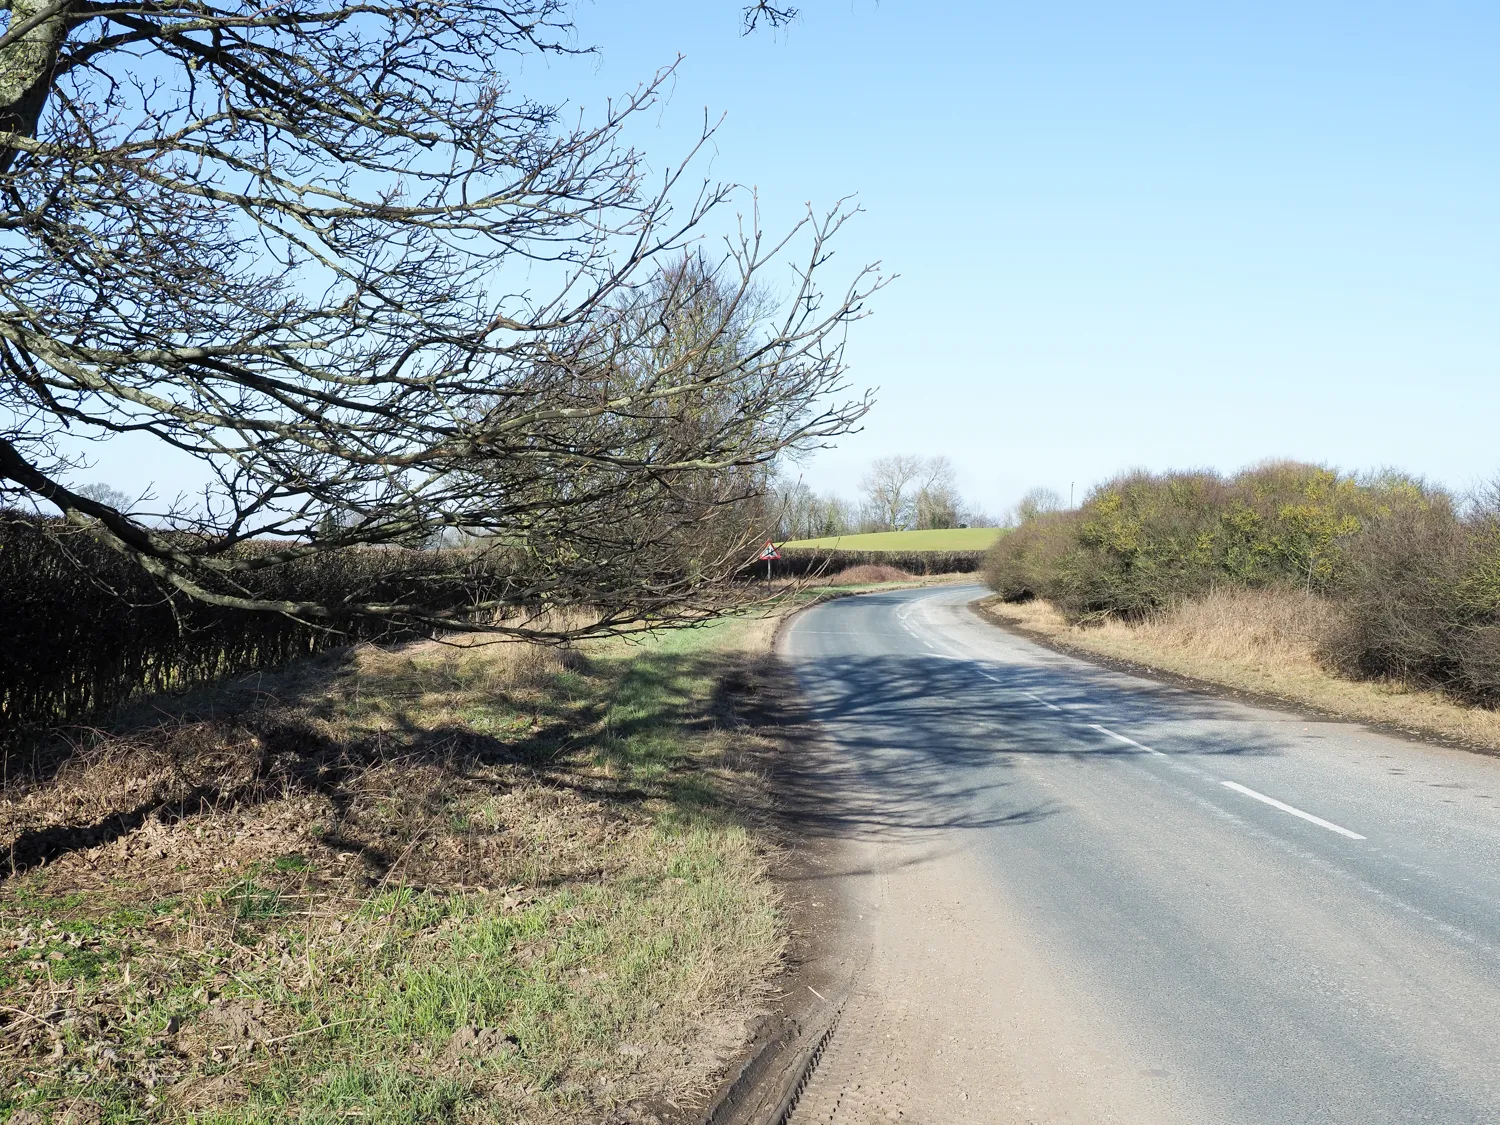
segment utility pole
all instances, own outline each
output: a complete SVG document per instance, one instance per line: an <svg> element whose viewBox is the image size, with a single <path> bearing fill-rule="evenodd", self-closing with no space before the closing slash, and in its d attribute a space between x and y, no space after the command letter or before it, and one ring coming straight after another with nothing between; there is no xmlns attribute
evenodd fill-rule
<svg viewBox="0 0 1500 1125"><path fill-rule="evenodd" d="M1069 509L1071 510L1074 506L1074 490L1075 482L1070 482Z"/></svg>

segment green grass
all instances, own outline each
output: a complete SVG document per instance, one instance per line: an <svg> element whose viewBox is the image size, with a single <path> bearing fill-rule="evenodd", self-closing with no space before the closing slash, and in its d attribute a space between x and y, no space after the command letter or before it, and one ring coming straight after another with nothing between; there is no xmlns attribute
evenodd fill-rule
<svg viewBox="0 0 1500 1125"><path fill-rule="evenodd" d="M410 882L399 868L370 885L333 880L339 855L310 818L240 807L223 818L291 824L260 860L228 853L205 886L176 898L151 897L121 868L108 910L98 891L73 893L60 866L38 869L0 888L0 1001L11 1014L12 1043L0 1046L0 1122L24 1109L58 1120L68 1106L88 1101L102 1124L172 1121L218 1125L345 1122L563 1123L620 1119L626 1106L688 1096L712 1077L701 1043L743 1026L778 963L783 937L763 852L728 794L759 782L746 735L719 721L717 690L736 661L764 650L774 620L746 614L698 628L588 644L575 662L505 646L373 656L303 708L329 717L320 730L363 744L380 737L389 762L347 785L334 839L365 839L418 865ZM225 1050L213 1019L227 1008L253 1012L261 1036ZM484 1028L494 1050L453 1055L456 1032ZM473 759L453 757L465 745L489 748ZM181 844L159 830L153 840L169 851ZM468 889L443 889L461 875ZM176 830L191 839L192 818Z"/></svg>
<svg viewBox="0 0 1500 1125"><path fill-rule="evenodd" d="M959 528L935 530L881 532L791 541L781 545L788 549L819 548L858 551L975 551L987 549L1003 531L997 528Z"/></svg>

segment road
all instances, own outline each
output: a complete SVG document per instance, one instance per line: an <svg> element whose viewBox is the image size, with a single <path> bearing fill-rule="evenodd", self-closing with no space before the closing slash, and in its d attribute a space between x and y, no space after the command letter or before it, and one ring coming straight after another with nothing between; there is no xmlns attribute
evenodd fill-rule
<svg viewBox="0 0 1500 1125"><path fill-rule="evenodd" d="M798 617L781 640L823 738L804 764L799 786L811 830L829 836L827 869L804 893L840 897L849 923L841 939L848 997L839 1025L790 1122L966 1122L1479 1123L1500 1121L1500 761L1170 687L1051 652L980 620L966 605L984 591L951 587L876 594L824 603Z"/></svg>

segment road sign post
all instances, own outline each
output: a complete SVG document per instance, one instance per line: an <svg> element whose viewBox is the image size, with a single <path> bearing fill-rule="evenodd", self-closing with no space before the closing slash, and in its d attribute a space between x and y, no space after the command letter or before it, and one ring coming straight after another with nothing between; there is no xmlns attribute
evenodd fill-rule
<svg viewBox="0 0 1500 1125"><path fill-rule="evenodd" d="M772 562L781 558L780 552L771 540L767 540L758 558L766 562L767 572L767 582L771 582L772 574Z"/></svg>

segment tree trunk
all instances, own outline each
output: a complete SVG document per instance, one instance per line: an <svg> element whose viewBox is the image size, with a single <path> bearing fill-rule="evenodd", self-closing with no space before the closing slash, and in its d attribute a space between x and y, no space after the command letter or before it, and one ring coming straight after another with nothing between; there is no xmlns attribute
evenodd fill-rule
<svg viewBox="0 0 1500 1125"><path fill-rule="evenodd" d="M18 151L4 142L4 134L18 134L25 137L33 136L48 95L57 58L68 31L71 0L0 0L0 7L10 8L9 25L0 45L0 174L8 170ZM24 32L12 39L12 31L24 28Z"/></svg>

